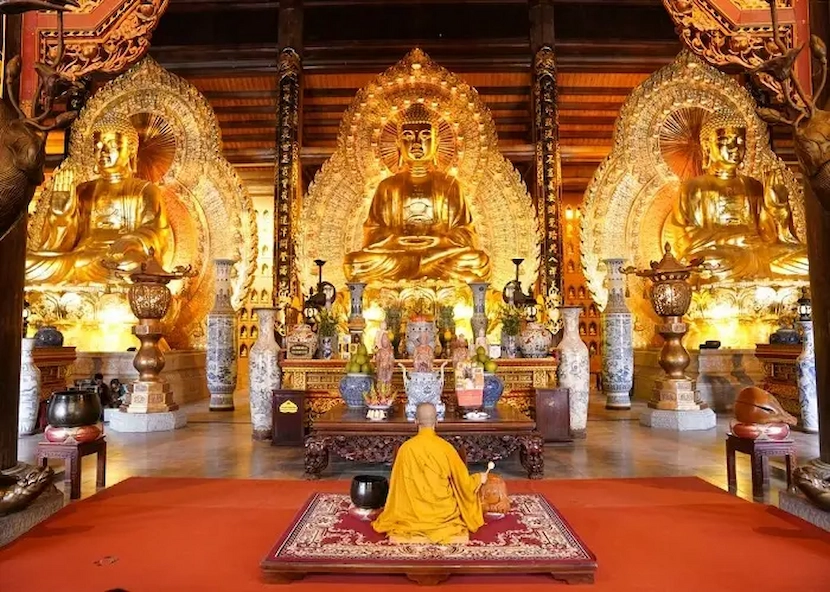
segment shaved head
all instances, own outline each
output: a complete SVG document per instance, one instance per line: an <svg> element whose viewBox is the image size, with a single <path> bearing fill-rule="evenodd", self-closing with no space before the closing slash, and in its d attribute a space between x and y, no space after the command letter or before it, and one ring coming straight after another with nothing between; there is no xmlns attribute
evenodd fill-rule
<svg viewBox="0 0 830 592"><path fill-rule="evenodd" d="M435 406L430 403L422 403L416 406L415 422L420 427L434 428L437 421L437 414Z"/></svg>

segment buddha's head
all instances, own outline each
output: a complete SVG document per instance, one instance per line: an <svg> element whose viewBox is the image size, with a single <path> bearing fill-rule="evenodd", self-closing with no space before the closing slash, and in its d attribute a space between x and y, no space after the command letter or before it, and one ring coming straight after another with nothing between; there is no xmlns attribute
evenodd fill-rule
<svg viewBox="0 0 830 592"><path fill-rule="evenodd" d="M134 126L126 119L115 116L105 116L96 124L93 134L96 168L98 173L105 176L115 174L124 176L131 175L134 171L139 142L139 136Z"/></svg>
<svg viewBox="0 0 830 592"><path fill-rule="evenodd" d="M402 163L412 164L429 163L434 163L437 155L438 144L437 129L437 115L420 103L416 103L405 110L399 126L398 140Z"/></svg>
<svg viewBox="0 0 830 592"><path fill-rule="evenodd" d="M712 173L733 173L742 162L746 152L746 123L736 114L727 110L718 110L708 117L701 126L700 139L703 156L703 166L706 171Z"/></svg>

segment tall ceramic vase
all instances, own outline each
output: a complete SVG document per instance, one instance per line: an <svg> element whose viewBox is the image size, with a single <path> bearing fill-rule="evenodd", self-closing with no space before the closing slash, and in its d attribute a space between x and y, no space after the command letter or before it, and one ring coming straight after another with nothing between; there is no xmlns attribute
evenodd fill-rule
<svg viewBox="0 0 830 592"><path fill-rule="evenodd" d="M37 419L40 399L41 371L35 366L33 358L33 351L35 344L35 338L23 338L22 343L21 365L19 389L19 416L18 431L19 435L28 435L35 432L37 425Z"/></svg>
<svg viewBox="0 0 830 592"><path fill-rule="evenodd" d="M487 333L488 321L486 313L486 293L490 283L484 282L472 282L468 284L472 292L473 298L473 315L471 319L471 325L473 332L473 339L476 340L481 332Z"/></svg>
<svg viewBox="0 0 830 592"><path fill-rule="evenodd" d="M210 411L230 411L234 410L233 395L237 382L237 348L236 344L237 326L236 314L231 304L231 274L235 261L218 258L215 262L215 303L207 318L207 347L206 362L207 384L210 395Z"/></svg>
<svg viewBox="0 0 830 592"><path fill-rule="evenodd" d="M253 436L254 440L265 440L271 438L273 423L273 389L280 389L281 381L280 369L278 365L278 357L279 347L275 337L275 323L277 308L258 308L253 310L257 314L259 321L259 331L258 338L249 352L249 395Z"/></svg>
<svg viewBox="0 0 830 592"><path fill-rule="evenodd" d="M563 337L557 348L559 352L558 379L560 387L569 389L570 411L570 428L572 437L577 438L585 437L587 425L590 373L589 372L589 351L587 346L580 337L578 328L580 307L559 307L563 317L564 327Z"/></svg>
<svg viewBox="0 0 830 592"><path fill-rule="evenodd" d="M602 353L602 385L605 392L607 409L631 409L630 394L633 384L634 361L633 356L633 316L627 307L625 300L625 277L621 270L625 260L620 258L604 260L607 268L608 300L602 315L602 336L603 340Z"/></svg>
<svg viewBox="0 0 830 592"><path fill-rule="evenodd" d="M817 393L816 378L816 368L812 321L801 321L803 332L803 349L796 361L797 373L797 381L802 421L802 428L808 433L818 433L818 421Z"/></svg>

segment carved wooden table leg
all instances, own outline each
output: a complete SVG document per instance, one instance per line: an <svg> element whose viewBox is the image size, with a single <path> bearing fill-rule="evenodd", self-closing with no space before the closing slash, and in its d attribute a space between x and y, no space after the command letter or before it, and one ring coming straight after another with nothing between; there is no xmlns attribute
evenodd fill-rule
<svg viewBox="0 0 830 592"><path fill-rule="evenodd" d="M316 438L312 436L306 441L305 452L305 477L308 479L319 479L323 470L327 467L329 461L328 438Z"/></svg>
<svg viewBox="0 0 830 592"><path fill-rule="evenodd" d="M540 435L537 434L529 436L523 436L520 440L520 460L523 466L527 471L529 479L541 479L544 474L544 441Z"/></svg>
<svg viewBox="0 0 830 592"><path fill-rule="evenodd" d="M96 485L97 488L106 488L106 462L107 456L106 447L106 443L102 443L98 450L97 455Z"/></svg>
<svg viewBox="0 0 830 592"><path fill-rule="evenodd" d="M75 450L66 457L66 471L69 476L70 484L70 499L80 499L81 483L81 458L76 448Z"/></svg>

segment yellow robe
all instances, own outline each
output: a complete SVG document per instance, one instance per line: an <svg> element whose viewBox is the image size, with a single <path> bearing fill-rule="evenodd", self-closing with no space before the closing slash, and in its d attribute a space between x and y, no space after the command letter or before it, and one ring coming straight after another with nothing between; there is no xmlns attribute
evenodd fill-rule
<svg viewBox="0 0 830 592"><path fill-rule="evenodd" d="M481 483L481 474L470 474L454 447L435 433L433 429L421 428L418 434L400 446L392 471L389 494L384 510L372 524L374 530L399 541L449 543L465 539L469 534L477 531L484 523L481 503L477 493Z"/></svg>

